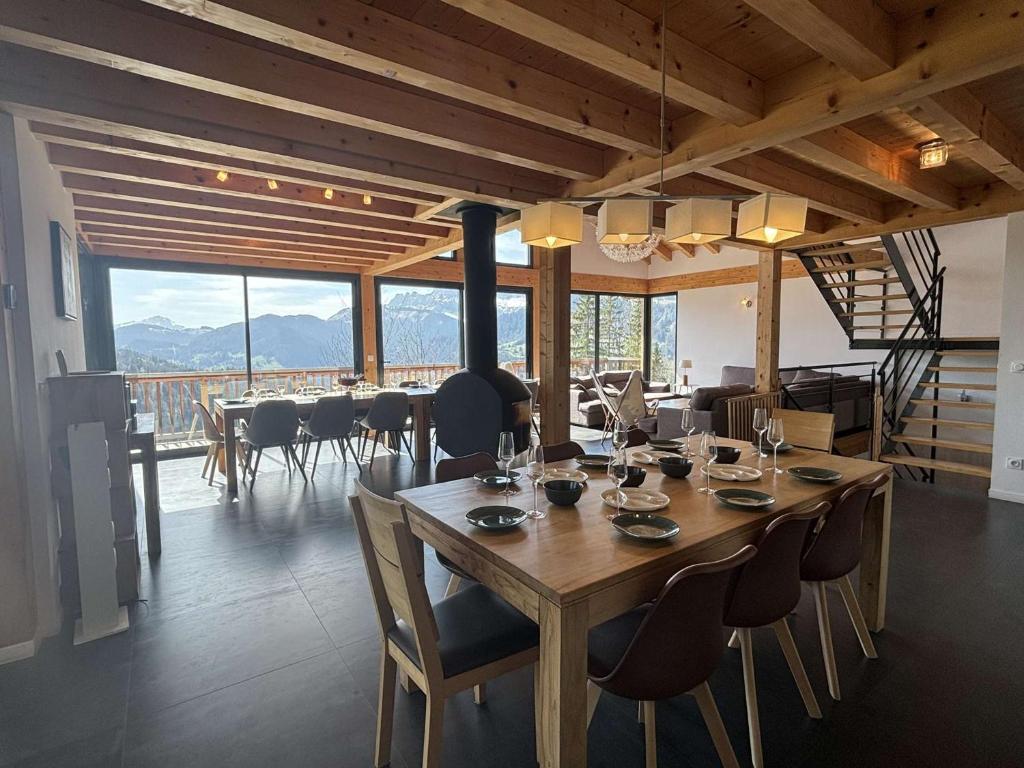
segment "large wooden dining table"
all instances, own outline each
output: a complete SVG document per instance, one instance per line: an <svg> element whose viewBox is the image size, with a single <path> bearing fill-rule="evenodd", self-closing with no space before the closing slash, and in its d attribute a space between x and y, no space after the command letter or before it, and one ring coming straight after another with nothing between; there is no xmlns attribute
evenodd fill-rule
<svg viewBox="0 0 1024 768"><path fill-rule="evenodd" d="M648 466L644 489L661 491L671 498L669 506L658 513L677 521L680 534L658 545L637 541L618 533L606 517L613 509L602 502L600 493L613 486L603 470L583 468L591 477L580 501L573 508L548 505L542 491L538 499L547 516L505 532L488 532L468 524L465 514L477 506L506 503L503 496L470 479L399 491L395 496L406 505L414 533L539 624L542 721L537 733L542 766L577 768L587 763L587 630L655 597L671 575L690 563L719 559L754 541L770 520L783 513L807 508L825 499L834 499L851 485L886 471L891 479L873 496L864 524L860 598L868 625L874 632L883 629L888 565L892 483L889 465L796 448L779 455L779 467L810 466L831 468L842 473L842 480L829 484L808 483L787 474L771 474L771 459L756 459L749 443L722 439L718 443L744 448L740 463L760 467L765 474L758 481L741 483L712 480L712 488L743 487L769 492L777 501L767 510L749 511L730 508L696 490L704 481L698 460L688 479L673 479L662 475L656 466ZM533 493L525 484L521 493L510 498L512 505L529 509ZM549 467L576 467L572 460Z"/></svg>
<svg viewBox="0 0 1024 768"><path fill-rule="evenodd" d="M224 467L227 489L230 494L237 494L238 483L236 450L237 424L239 420L250 419L256 405L256 400L247 399L243 402L235 402L228 399L219 398L214 400L214 418L223 431L225 440ZM430 387L411 387L397 390L408 394L412 414L413 434L413 452L416 461L429 461L431 457L430 436L430 412L436 390ZM345 394L350 394L353 398L357 416L368 410L377 394L390 390L380 389L365 390L353 389ZM296 404L300 419L308 418L319 396L289 396ZM337 392L327 392L324 396L343 394Z"/></svg>

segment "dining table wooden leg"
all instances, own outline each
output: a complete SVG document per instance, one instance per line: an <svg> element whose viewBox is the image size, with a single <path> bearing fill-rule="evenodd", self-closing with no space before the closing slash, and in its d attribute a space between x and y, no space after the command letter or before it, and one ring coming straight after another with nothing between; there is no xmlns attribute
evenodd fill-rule
<svg viewBox="0 0 1024 768"><path fill-rule="evenodd" d="M430 399L425 397L418 397L413 399L412 406L412 411L414 434L414 456L416 461L431 461L430 436Z"/></svg>
<svg viewBox="0 0 1024 768"><path fill-rule="evenodd" d="M543 720L542 728L541 763L542 768L581 768L587 764L587 653L588 607L585 601L562 607L541 598L539 606L540 644L540 677Z"/></svg>
<svg viewBox="0 0 1024 768"><path fill-rule="evenodd" d="M862 536L862 553L859 586L860 603L867 626L871 631L878 632L884 628L889 564L893 483L891 475L889 480L871 500L865 515Z"/></svg>
<svg viewBox="0 0 1024 768"><path fill-rule="evenodd" d="M235 453L236 449L235 420L232 418L224 418L223 422L224 446L224 469L228 494L237 495L238 489L238 484L236 458Z"/></svg>

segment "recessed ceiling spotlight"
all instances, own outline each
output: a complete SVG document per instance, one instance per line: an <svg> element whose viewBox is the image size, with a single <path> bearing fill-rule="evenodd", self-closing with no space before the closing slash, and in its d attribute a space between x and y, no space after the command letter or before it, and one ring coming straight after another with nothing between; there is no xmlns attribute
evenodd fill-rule
<svg viewBox="0 0 1024 768"><path fill-rule="evenodd" d="M364 194L362 197L362 201L364 205L368 206L372 204L373 200L372 196L368 194Z"/></svg>
<svg viewBox="0 0 1024 768"><path fill-rule="evenodd" d="M216 175L217 180L221 182L226 182L229 178L229 173L225 170L219 170Z"/></svg>
<svg viewBox="0 0 1024 768"><path fill-rule="evenodd" d="M334 196L334 190L328 187L323 189L323 195L324 199L328 200L332 200Z"/></svg>
<svg viewBox="0 0 1024 768"><path fill-rule="evenodd" d="M919 165L920 169L926 169L940 167L944 166L948 159L949 146L941 137L933 140L921 143L916 146L919 152Z"/></svg>
<svg viewBox="0 0 1024 768"><path fill-rule="evenodd" d="M270 190L277 190L279 186L278 182L274 179L267 179L267 185Z"/></svg>

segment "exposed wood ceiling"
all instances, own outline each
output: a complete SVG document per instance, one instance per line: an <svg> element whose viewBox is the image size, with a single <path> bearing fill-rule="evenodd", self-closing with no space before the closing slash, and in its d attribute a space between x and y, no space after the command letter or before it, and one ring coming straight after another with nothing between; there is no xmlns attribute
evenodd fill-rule
<svg viewBox="0 0 1024 768"><path fill-rule="evenodd" d="M379 274L429 258L462 243L458 222L444 216L460 201L479 201L515 210L543 198L656 190L659 176L660 0L336 0L289 4L274 0L9 0L0 13L0 107L28 119L73 196L80 234L94 252L117 256L357 271ZM669 194L729 194L775 190L807 196L811 209L804 244L1001 215L1024 207L1024 0L667 0L665 190ZM914 146L939 135L953 145L947 166L922 172Z"/></svg>

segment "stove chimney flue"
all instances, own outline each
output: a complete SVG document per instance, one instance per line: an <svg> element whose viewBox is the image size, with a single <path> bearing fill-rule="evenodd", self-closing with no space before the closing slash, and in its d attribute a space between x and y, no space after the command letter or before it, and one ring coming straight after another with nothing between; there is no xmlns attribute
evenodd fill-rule
<svg viewBox="0 0 1024 768"><path fill-rule="evenodd" d="M465 290L464 295L465 309L465 352L466 368L477 373L488 373L497 368L497 332L496 289L497 281L495 240L498 209L489 205L470 203L459 208L463 229L463 258Z"/></svg>

